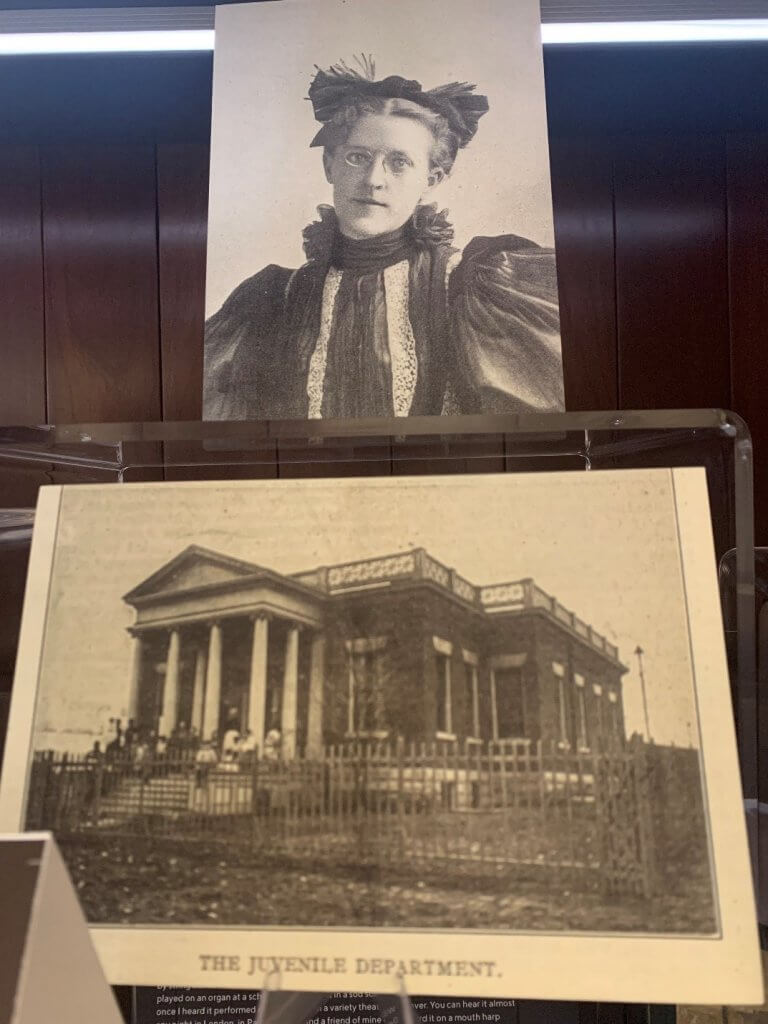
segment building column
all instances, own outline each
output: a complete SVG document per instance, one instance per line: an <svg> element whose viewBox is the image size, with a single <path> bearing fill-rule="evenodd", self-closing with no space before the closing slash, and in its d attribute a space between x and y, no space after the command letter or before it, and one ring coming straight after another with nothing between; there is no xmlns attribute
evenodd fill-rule
<svg viewBox="0 0 768 1024"><path fill-rule="evenodd" d="M253 736L258 747L259 754L263 753L263 746L265 731L265 708L267 685L269 618L265 615L257 615L253 621L253 634L250 673L247 726Z"/></svg>
<svg viewBox="0 0 768 1024"><path fill-rule="evenodd" d="M312 634L311 644L307 726L306 753L308 757L321 756L323 749L323 706L325 663L325 634L318 631Z"/></svg>
<svg viewBox="0 0 768 1024"><path fill-rule="evenodd" d="M472 735L479 739L481 735L479 704L478 670L477 665L470 665L471 675L472 692L471 696L472 708L472 726L473 730Z"/></svg>
<svg viewBox="0 0 768 1024"><path fill-rule="evenodd" d="M206 651L201 643L196 651L193 688L192 705L190 720L190 729L195 729L200 736L203 728L203 704L205 687Z"/></svg>
<svg viewBox="0 0 768 1024"><path fill-rule="evenodd" d="M281 723L282 751L284 759L291 759L295 757L296 751L297 710L298 668L299 638L300 631L298 626L294 625L289 628L286 640L285 661L283 685Z"/></svg>
<svg viewBox="0 0 768 1024"><path fill-rule="evenodd" d="M177 627L170 630L170 636L166 662L166 668L163 693L162 711L158 728L158 734L169 737L177 722L179 672L180 660L180 632Z"/></svg>
<svg viewBox="0 0 768 1024"><path fill-rule="evenodd" d="M139 714L139 706L143 667L144 641L140 634L133 635L131 679L128 697L127 714L128 720L133 720L137 725Z"/></svg>
<svg viewBox="0 0 768 1024"><path fill-rule="evenodd" d="M497 702L496 679L495 671L492 667L490 670L490 687L491 707L492 739L496 742L499 738L498 707Z"/></svg>
<svg viewBox="0 0 768 1024"><path fill-rule="evenodd" d="M208 652L202 738L208 741L215 732L219 740L218 732L220 725L219 721L221 693L222 629L219 622L214 622L210 625Z"/></svg>

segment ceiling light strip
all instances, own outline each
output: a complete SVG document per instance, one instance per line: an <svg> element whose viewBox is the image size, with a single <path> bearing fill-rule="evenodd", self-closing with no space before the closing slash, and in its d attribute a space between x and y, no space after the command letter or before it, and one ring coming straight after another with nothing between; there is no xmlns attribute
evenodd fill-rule
<svg viewBox="0 0 768 1024"><path fill-rule="evenodd" d="M12 33L0 34L0 55L21 55L44 54L159 52L213 51L214 46L214 29L186 30L109 31Z"/></svg>
<svg viewBox="0 0 768 1024"><path fill-rule="evenodd" d="M214 47L214 7L156 7L152 8L110 8L21 11L0 11L0 55L32 54L209 51ZM542 38L545 45L614 44L621 43L672 43L768 40L768 0L752 0L735 4L738 9L765 9L765 17L710 18L705 15L722 7L722 0L699 0L699 10L706 16L695 19L620 20L624 14L655 12L659 5L643 0L542 0ZM606 19L583 20L585 13L606 11ZM691 8L695 5L688 0L674 4L677 9Z"/></svg>
<svg viewBox="0 0 768 1024"><path fill-rule="evenodd" d="M768 18L755 19L720 19L667 21L601 22L574 22L548 23L542 25L542 39L545 45L562 44L670 43L744 41L768 40Z"/></svg>

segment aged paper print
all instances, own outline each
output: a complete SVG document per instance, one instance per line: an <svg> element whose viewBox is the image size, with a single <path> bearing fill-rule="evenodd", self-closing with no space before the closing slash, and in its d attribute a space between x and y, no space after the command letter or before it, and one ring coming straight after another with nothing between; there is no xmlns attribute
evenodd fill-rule
<svg viewBox="0 0 768 1024"><path fill-rule="evenodd" d="M275 969L287 988L387 991L401 973L413 992L652 1001L746 1002L760 991L754 919L703 472L691 470L350 480L134 485L45 489L38 514L2 798L3 825L54 829L112 980L255 988ZM674 978L658 970L675 957Z"/></svg>
<svg viewBox="0 0 768 1024"><path fill-rule="evenodd" d="M207 262L204 419L331 418L561 410L563 385L539 15L536 0L484 0L469 7L457 0L416 0L397 8L372 0L284 0L278 3L228 5L217 8Z"/></svg>

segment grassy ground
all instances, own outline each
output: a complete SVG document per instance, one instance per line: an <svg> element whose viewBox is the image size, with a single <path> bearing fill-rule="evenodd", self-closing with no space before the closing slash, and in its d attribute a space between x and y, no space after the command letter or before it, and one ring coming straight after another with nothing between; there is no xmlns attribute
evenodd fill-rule
<svg viewBox="0 0 768 1024"><path fill-rule="evenodd" d="M713 926L706 868L685 867L665 894L648 901L635 897L607 898L584 884L586 877L533 868L524 873L477 876L447 875L436 865L428 873L395 868L319 867L315 857L292 861L251 853L243 843L94 836L58 838L89 920L100 923L155 924L354 926L538 930L711 932Z"/></svg>

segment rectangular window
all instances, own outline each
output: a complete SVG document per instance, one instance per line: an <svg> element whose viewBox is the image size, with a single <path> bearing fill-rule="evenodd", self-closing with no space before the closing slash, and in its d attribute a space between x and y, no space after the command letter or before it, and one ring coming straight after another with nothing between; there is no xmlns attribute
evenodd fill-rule
<svg viewBox="0 0 768 1024"><path fill-rule="evenodd" d="M477 665L465 662L465 706L467 710L467 723L472 737L480 738L479 704L478 681L478 674Z"/></svg>
<svg viewBox="0 0 768 1024"><path fill-rule="evenodd" d="M437 651L436 655L437 681L436 704L436 727L438 732L452 734L451 678L450 657L446 654Z"/></svg>
<svg viewBox="0 0 768 1024"><path fill-rule="evenodd" d="M567 695L565 684L565 678L562 676L557 676L557 683L558 730L560 743L566 746L568 745L568 718Z"/></svg>
<svg viewBox="0 0 768 1024"><path fill-rule="evenodd" d="M586 692L586 685L584 677L576 672L574 679L576 690L577 732L577 748L584 750L589 749L589 740L585 690Z"/></svg>
<svg viewBox="0 0 768 1024"><path fill-rule="evenodd" d="M379 675L380 652L368 651L353 654L353 669L355 680L355 732L362 732L372 731L380 726L379 688L377 684Z"/></svg>
<svg viewBox="0 0 768 1024"><path fill-rule="evenodd" d="M386 676L386 640L381 637L368 640L356 640L348 643L349 679L348 732L354 735L377 733L386 731L384 696Z"/></svg>
<svg viewBox="0 0 768 1024"><path fill-rule="evenodd" d="M603 705L603 687L599 684L593 684L593 692L595 699L594 706L596 707L597 737L596 741L598 745L603 743L605 735L605 729Z"/></svg>
<svg viewBox="0 0 768 1024"><path fill-rule="evenodd" d="M613 737L623 739L621 726L620 713L618 701L618 694L614 691L609 691L608 695L610 720L610 729Z"/></svg>
<svg viewBox="0 0 768 1024"><path fill-rule="evenodd" d="M498 735L501 739L526 737L525 697L524 693L522 669L515 667L508 668L496 668L494 672L495 682Z"/></svg>
<svg viewBox="0 0 768 1024"><path fill-rule="evenodd" d="M577 691L578 721L579 732L577 739L577 744L579 749L587 749L589 745L587 731L586 709L585 696L582 688Z"/></svg>
<svg viewBox="0 0 768 1024"><path fill-rule="evenodd" d="M557 662L553 662L552 667L554 675L554 691L558 740L561 747L570 747L569 726L571 716L570 712L569 691L566 685L565 672L565 667Z"/></svg>

